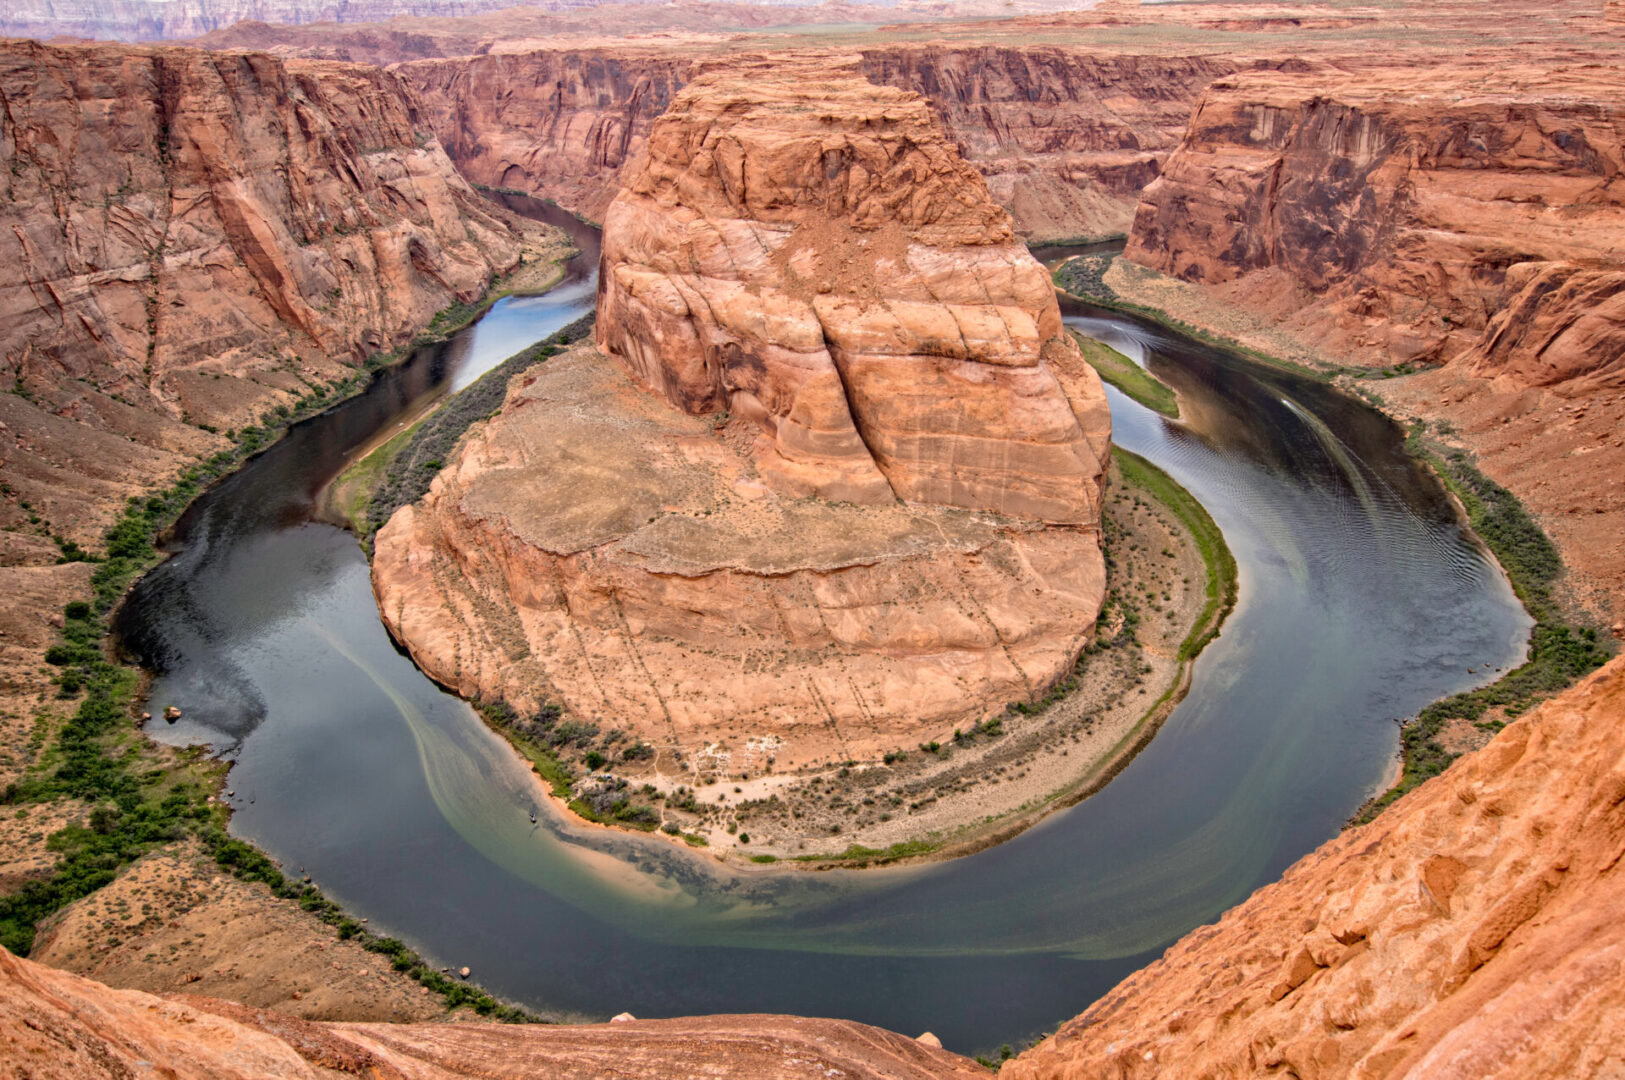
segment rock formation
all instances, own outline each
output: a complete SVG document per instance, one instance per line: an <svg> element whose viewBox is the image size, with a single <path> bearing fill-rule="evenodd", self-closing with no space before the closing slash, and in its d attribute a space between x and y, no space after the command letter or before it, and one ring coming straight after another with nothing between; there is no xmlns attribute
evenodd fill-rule
<svg viewBox="0 0 1625 1080"><path fill-rule="evenodd" d="M186 1080L301 1080L347 1075L383 1078L517 1080L541 1076L563 1080L596 1080L603 1077L698 1075L796 1079L814 1076L844 1076L859 1080L966 1080L988 1074L969 1060L913 1039L854 1022L765 1015L726 1016L565 1026L474 1023L353 1024L311 1022L206 997L162 996L117 989L20 959L0 949L0 1075L37 1080L101 1080L151 1074Z"/></svg>
<svg viewBox="0 0 1625 1080"><path fill-rule="evenodd" d="M1098 537L1101 480L1110 422L1099 381L1064 335L1045 271L1025 252L975 172L958 159L922 98L842 73L760 68L696 79L652 132L641 170L606 215L598 339L642 384L592 348L544 364L515 380L501 414L471 435L422 503L402 509L378 535L374 575L384 619L427 671L462 692L533 707L548 697L674 752L728 744L781 770L907 748L1040 692L1065 672L1091 633L1105 582Z"/></svg>
<svg viewBox="0 0 1625 1080"><path fill-rule="evenodd" d="M1000 1073L1015 1080L1280 1075L1431 1080L1495 1080L1618 1075L1625 1067L1625 680L1623 658L1501 731L1486 747L1400 800L1372 824L1344 832L1212 925L1198 929Z"/></svg>
<svg viewBox="0 0 1625 1080"><path fill-rule="evenodd" d="M27 41L0 44L0 95L7 107L0 143L0 375L27 394L0 416L19 440L13 482L42 507L83 486L75 476L136 470L142 488L176 471L172 452L201 453L217 438L181 424L182 419L224 430L258 421L259 413L410 337L447 303L479 297L493 273L516 265L527 245L527 232L472 191L422 126L412 94L396 77L376 69L188 49L115 46L48 47ZM82 466L69 466L73 440L136 445L126 452L87 452ZM86 530L66 532L86 544L98 538L106 517L91 513ZM49 440L58 448L35 461L31 448ZM62 528L78 513L48 514Z"/></svg>

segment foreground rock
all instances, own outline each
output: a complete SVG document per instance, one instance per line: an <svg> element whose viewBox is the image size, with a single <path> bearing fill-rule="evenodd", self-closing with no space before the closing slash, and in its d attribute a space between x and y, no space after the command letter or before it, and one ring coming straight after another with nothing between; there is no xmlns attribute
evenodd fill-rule
<svg viewBox="0 0 1625 1080"><path fill-rule="evenodd" d="M662 751L662 771L778 772L912 748L1040 693L1062 675L1090 636L1105 586L1098 517L1110 422L1101 385L1062 330L1046 274L1018 242L978 176L957 158L922 99L847 75L760 70L691 83L651 136L646 167L607 215L597 335L618 360L590 347L534 368L511 387L505 409L468 439L422 503L402 509L377 536L374 581L385 621L429 673L467 695L507 700L526 714L547 700Z"/></svg>
<svg viewBox="0 0 1625 1080"><path fill-rule="evenodd" d="M762 1078L851 1077L857 1080L921 1080L989 1075L967 1059L890 1032L850 1022L763 1015L729 1016L577 1026L470 1024L355 1024L315 1023L205 997L159 996L118 989L19 959L0 949L0 1044L4 1074L41 1080L93 1080L141 1075L149 1071L178 1080L288 1080L342 1075L429 1080L475 1077L498 1080L544 1076L564 1080L610 1077L703 1075Z"/></svg>
<svg viewBox="0 0 1625 1080"><path fill-rule="evenodd" d="M1625 1070L1625 866L1625 659L1620 659L1504 730L1487 746L1401 800L1373 823L1336 837L1213 925L1195 931L1001 1073L1017 1080L1281 1075L1432 1080L1612 1076Z"/></svg>

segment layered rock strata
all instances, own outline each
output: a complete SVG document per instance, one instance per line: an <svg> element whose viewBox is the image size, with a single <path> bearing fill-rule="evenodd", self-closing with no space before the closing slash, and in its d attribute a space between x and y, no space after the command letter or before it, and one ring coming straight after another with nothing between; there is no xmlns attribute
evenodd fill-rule
<svg viewBox="0 0 1625 1080"><path fill-rule="evenodd" d="M184 1080L310 1080L320 1077L353 1076L423 1080L516 1080L540 1076L568 1080L640 1076L739 1076L793 1080L813 1076L843 1076L861 1080L916 1080L983 1077L988 1074L969 1060L904 1036L853 1022L766 1015L722 1016L573 1026L442 1023L361 1024L313 1022L206 997L162 996L110 987L18 958L0 949L0 1046L6 1051L0 1073L37 1080L109 1080L148 1073Z"/></svg>
<svg viewBox="0 0 1625 1080"><path fill-rule="evenodd" d="M925 94L965 158L985 176L996 199L1011 212L1021 235L1039 240L1126 232L1139 189L1157 175L1162 158L1176 146L1194 98L1208 82L1236 66L1221 58L1144 56L1052 47L898 45L863 49L859 69L873 82ZM678 90L703 72L730 68L733 58L627 48L515 52L406 64L395 69L421 93L436 132L457 164L474 182L544 194L598 221L628 177L623 173Z"/></svg>
<svg viewBox="0 0 1625 1080"><path fill-rule="evenodd" d="M761 70L691 83L651 136L643 170L607 213L598 324L601 345L548 362L517 379L499 416L471 435L421 503L399 511L377 537L374 578L384 618L428 672L462 692L533 707L548 698L679 754L731 742L779 771L906 748L1040 692L1064 673L1091 633L1105 583L1097 530L1110 422L1099 381L1064 334L1045 273L1016 240L976 173L958 159L922 99L847 75L772 79Z"/></svg>
<svg viewBox="0 0 1625 1080"><path fill-rule="evenodd" d="M1271 1076L1462 1080L1618 1075L1625 1067L1625 701L1625 659L1619 659L1500 733L1485 747L1405 797L1370 825L1348 831L1309 855L1215 924L1197 930L1002 1071L1016 1079Z"/></svg>
<svg viewBox="0 0 1625 1080"><path fill-rule="evenodd" d="M176 470L176 453L199 454L219 441L183 421L223 430L258 421L260 412L336 377L370 353L400 344L447 304L478 298L493 274L514 267L527 247L527 231L472 191L422 124L412 92L395 77L378 69L177 48L65 47L0 43L0 96L6 104L0 158L0 375L27 395L0 411L0 448L14 434L18 445L7 456L24 496L43 508L86 486L76 476L130 473L141 487ZM87 543L100 536L98 514L66 534ZM98 501L109 487L92 485L79 501ZM129 448L122 453L77 445L96 441ZM52 521L81 516L64 506Z"/></svg>

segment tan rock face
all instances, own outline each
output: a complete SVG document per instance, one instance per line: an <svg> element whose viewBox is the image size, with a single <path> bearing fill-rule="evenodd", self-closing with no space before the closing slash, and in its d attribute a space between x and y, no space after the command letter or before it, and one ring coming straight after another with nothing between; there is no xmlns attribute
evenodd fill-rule
<svg viewBox="0 0 1625 1080"><path fill-rule="evenodd" d="M1300 325L1333 352L1374 363L1456 361L1475 374L1508 376L1524 386L1547 386L1585 376L1616 380L1625 358L1625 190L1622 185L1625 82L1614 67L1579 65L1446 69L1419 78L1414 69L1344 76L1322 71L1238 75L1213 84L1199 104L1184 142L1143 197L1128 251L1128 258L1187 280L1230 286L1239 299Z"/></svg>
<svg viewBox="0 0 1625 1080"><path fill-rule="evenodd" d="M1110 421L1099 380L1064 336L1045 271L1019 245L976 174L957 157L921 98L822 70L790 80L779 69L695 80L650 135L646 166L607 214L597 329L601 344L540 365L512 385L503 411L468 438L421 503L401 510L377 536L373 576L384 619L427 671L465 694L504 699L523 709L550 699L683 757L715 745L780 771L909 748L1040 692L1065 673L1091 633L1105 585L1098 516Z"/></svg>
<svg viewBox="0 0 1625 1080"><path fill-rule="evenodd" d="M1625 1069L1625 794L1625 661L1618 660L1499 734L1490 744L1395 804L1373 823L1333 839L1212 926L1198 929L1002 1072L1017 1079L1275 1076L1499 1080L1616 1075Z"/></svg>
<svg viewBox="0 0 1625 1080"><path fill-rule="evenodd" d="M779 64L704 76L683 92L650 136L645 167L610 207L606 221L598 326L599 344L675 405L695 415L726 409L755 421L772 441L759 467L782 492L880 504L897 498L1076 524L1097 523L1099 484L1108 431L1101 402L1081 403L1092 429L1088 436L1050 368L1073 347L1063 335L1047 273L1020 246L978 175L960 160L922 98L813 65L789 69Z"/></svg>
<svg viewBox="0 0 1625 1080"><path fill-rule="evenodd" d="M695 1075L771 1078L841 1075L860 1080L916 1080L985 1077L988 1073L967 1059L888 1031L850 1022L767 1015L728 1016L570 1026L469 1023L349 1024L311 1022L206 997L158 996L108 986L17 958L0 948L0 1074L42 1080L96 1080L127 1077L149 1071L183 1080L306 1080L343 1075L389 1078L518 1080L540 1076L569 1080L617 1076Z"/></svg>

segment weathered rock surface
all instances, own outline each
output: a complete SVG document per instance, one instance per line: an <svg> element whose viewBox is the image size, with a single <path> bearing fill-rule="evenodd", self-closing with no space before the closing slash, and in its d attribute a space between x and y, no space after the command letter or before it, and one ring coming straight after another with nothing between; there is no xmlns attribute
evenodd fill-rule
<svg viewBox="0 0 1625 1080"><path fill-rule="evenodd" d="M1401 800L1375 821L1328 842L1212 926L1199 928L1001 1073L1016 1079L1285 1076L1486 1080L1619 1075L1625 1071L1625 738L1625 659L1618 660L1500 733L1491 743Z"/></svg>
<svg viewBox="0 0 1625 1080"><path fill-rule="evenodd" d="M1133 260L1190 281L1229 285L1232 296L1297 324L1331 351L1372 363L1455 361L1480 374L1506 374L1526 387L1551 385L1583 376L1614 379L1625 362L1625 96L1618 70L1562 65L1448 69L1420 78L1413 69L1365 71L1347 76L1327 71L1233 75L1212 85L1198 104L1184 141L1142 199L1127 254Z"/></svg>
<svg viewBox="0 0 1625 1080"><path fill-rule="evenodd" d="M12 41L0 45L0 95L6 103L0 161L0 354L7 383L27 392L0 416L8 476L39 507L69 501L117 506L126 479L143 488L174 472L181 456L203 456L221 442L187 423L227 429L258 421L260 412L341 374L369 353L400 344L448 303L479 297L493 273L513 267L527 246L527 230L472 192L422 125L412 93L395 77L377 69L178 48L60 47ZM106 519L89 513L90 528L66 534L90 543ZM61 505L47 516L60 527L80 515ZM109 443L79 455L75 443Z"/></svg>
<svg viewBox="0 0 1625 1080"><path fill-rule="evenodd" d="M965 507L1054 522L1097 525L1099 485L1110 430L1103 397L1069 401L1052 369L1075 350L1062 328L1048 275L1016 239L976 173L961 161L920 96L825 72L827 66L767 64L701 78L679 97L649 138L646 162L606 215L597 331L599 344L674 405L694 415L729 410L759 424L772 443L757 462L768 483L783 491L872 504L903 500Z"/></svg>
<svg viewBox="0 0 1625 1080"><path fill-rule="evenodd" d="M1110 425L1101 384L1061 329L1048 281L917 95L811 72L778 82L754 71L691 83L650 138L645 167L606 215L598 339L627 367L591 348L543 364L516 381L499 416L471 435L422 503L399 511L377 537L373 578L385 620L428 672L462 692L532 707L549 698L676 752L755 739L778 769L871 756L948 734L955 720L981 717L1041 691L1063 674L1091 633L1104 588L1098 507Z"/></svg>
<svg viewBox="0 0 1625 1080"><path fill-rule="evenodd" d="M506 1080L543 1076L565 1080L614 1077L723 1076L797 1079L840 1075L862 1080L914 1080L985 1077L987 1072L964 1058L881 1029L845 1021L764 1015L725 1016L574 1026L422 1023L408 1024L348 1024L311 1022L206 997L160 996L113 988L17 958L0 948L0 1075L37 1080L100 1080L152 1073L184 1080L302 1080L341 1075L420 1080L467 1077Z"/></svg>

